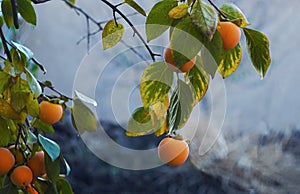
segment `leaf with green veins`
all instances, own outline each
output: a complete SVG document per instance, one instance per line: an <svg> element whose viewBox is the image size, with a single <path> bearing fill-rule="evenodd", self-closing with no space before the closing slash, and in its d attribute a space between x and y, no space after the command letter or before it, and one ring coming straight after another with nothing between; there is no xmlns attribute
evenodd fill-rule
<svg viewBox="0 0 300 194"><path fill-rule="evenodd" d="M198 28L203 35L204 35L210 40L212 39L217 27L218 18L216 12L215 14L214 8L201 0L194 5L192 10L191 13L191 20L194 25Z"/></svg>
<svg viewBox="0 0 300 194"><path fill-rule="evenodd" d="M185 3L181 4L177 6L170 10L168 14L169 16L170 17L174 19L179 19L183 17L188 13L188 8L190 7L186 4Z"/></svg>
<svg viewBox="0 0 300 194"><path fill-rule="evenodd" d="M9 85L11 80L10 81L11 77L9 74L8 74L2 71L0 71L0 81L1 79L0 86L0 94L2 94L6 89Z"/></svg>
<svg viewBox="0 0 300 194"><path fill-rule="evenodd" d="M246 17L243 13L235 4L231 3L224 3L220 8L220 10L229 18L227 19L234 23L238 26L240 27L244 27L250 25Z"/></svg>
<svg viewBox="0 0 300 194"><path fill-rule="evenodd" d="M170 38L171 51L176 67L180 68L183 65L194 58L199 52L203 46L203 42L207 41L206 40L199 31L192 23L190 18L188 15L183 18L182 18L174 25Z"/></svg>
<svg viewBox="0 0 300 194"><path fill-rule="evenodd" d="M25 54L22 54L24 53L18 51L17 49L13 48L10 50L10 54L12 59L12 66L13 64L14 71L16 74L20 74L24 72L25 70L26 62L26 58Z"/></svg>
<svg viewBox="0 0 300 194"><path fill-rule="evenodd" d="M185 77L188 83L192 88L192 92L194 101L193 106L194 106L203 98L207 91L209 85L209 81L210 79L209 74L204 70L204 66L201 57L197 56L196 64L195 65L190 71L185 74Z"/></svg>
<svg viewBox="0 0 300 194"><path fill-rule="evenodd" d="M35 97L38 97L41 93L42 95L42 90L40 85L37 80L31 73L27 68L25 68L26 76L29 86L31 90Z"/></svg>
<svg viewBox="0 0 300 194"><path fill-rule="evenodd" d="M111 20L107 22L104 28L102 33L102 37L103 49L105 50L114 46L122 39L124 32L124 27L121 23L117 23L113 20Z"/></svg>
<svg viewBox="0 0 300 194"><path fill-rule="evenodd" d="M25 21L34 25L36 25L37 18L36 15L34 8L32 5L30 0L17 0L18 10L18 11Z"/></svg>
<svg viewBox="0 0 300 194"><path fill-rule="evenodd" d="M223 78L225 78L233 73L238 67L241 61L242 55L242 48L240 42L236 47L228 51L226 51L223 59L218 68L218 70L221 74Z"/></svg>
<svg viewBox="0 0 300 194"><path fill-rule="evenodd" d="M200 54L201 54L201 58L203 62L203 67L207 73L209 73L213 79L216 71L217 71L218 67L221 63L224 57L225 53L223 46L223 42L219 31L216 31L213 38L210 42L205 42L205 47L203 47Z"/></svg>
<svg viewBox="0 0 300 194"><path fill-rule="evenodd" d="M192 88L182 80L178 80L178 82L177 86L173 92L171 96L169 110L168 112L169 116L169 122L170 132L172 132L179 129L183 127L187 121L192 111L194 102L193 93Z"/></svg>
<svg viewBox="0 0 300 194"><path fill-rule="evenodd" d="M146 13L143 8L134 1L132 0L125 0L124 2L131 6L133 8L139 13L145 16L146 16Z"/></svg>
<svg viewBox="0 0 300 194"><path fill-rule="evenodd" d="M145 135L152 131L153 128L151 120L151 115L149 112L149 108L140 107L136 109L135 110L129 119L128 124L128 126L126 130L126 135L129 136L140 136Z"/></svg>
<svg viewBox="0 0 300 194"><path fill-rule="evenodd" d="M23 45L17 43L12 41L12 45L21 52L26 55L27 59L27 60L32 59L34 54L33 53L31 50Z"/></svg>
<svg viewBox="0 0 300 194"><path fill-rule="evenodd" d="M163 0L154 5L148 15L146 19L146 32L147 40L148 42L154 39L155 39L165 32L171 25L174 19L168 16L168 14L172 8L176 7L178 3L176 0Z"/></svg>
<svg viewBox="0 0 300 194"><path fill-rule="evenodd" d="M27 81L21 78L18 78L16 82L11 88L11 104L14 109L18 112L19 112L25 107L27 103L30 99L30 94L31 94L28 83Z"/></svg>
<svg viewBox="0 0 300 194"><path fill-rule="evenodd" d="M150 65L145 69L143 74L142 77L140 87L140 92L142 100L144 107L148 107L154 103L158 101L164 101L166 95L170 90L173 83L174 75L172 71L170 69L165 62L161 61L160 62L156 62Z"/></svg>
<svg viewBox="0 0 300 194"><path fill-rule="evenodd" d="M244 33L246 37L246 40L249 54L252 62L256 70L259 74L262 79L265 75L269 67L271 62L269 45L269 41L265 34L256 30L251 29L247 28L243 28Z"/></svg>
<svg viewBox="0 0 300 194"><path fill-rule="evenodd" d="M11 0L2 0L1 7L3 17L6 24L8 28L12 27L14 23L13 19L13 15L12 8Z"/></svg>

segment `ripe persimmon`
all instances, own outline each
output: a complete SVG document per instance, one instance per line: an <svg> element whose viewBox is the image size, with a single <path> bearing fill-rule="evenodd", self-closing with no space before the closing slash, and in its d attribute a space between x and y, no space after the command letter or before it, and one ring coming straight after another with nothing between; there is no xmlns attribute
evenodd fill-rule
<svg viewBox="0 0 300 194"><path fill-rule="evenodd" d="M10 149L4 148L0 148L0 175L2 175L6 174L11 170L15 163L15 158L13 154L8 150Z"/></svg>
<svg viewBox="0 0 300 194"><path fill-rule="evenodd" d="M10 176L11 182L18 187L24 188L28 186L31 182L33 178L33 175L31 169L27 166L23 165L15 168Z"/></svg>
<svg viewBox="0 0 300 194"><path fill-rule="evenodd" d="M158 148L158 155L161 161L171 166L177 166L181 165L187 160L189 153L189 149L188 145L185 141L181 140L177 140L172 138L166 137L168 138L165 138L159 143Z"/></svg>
<svg viewBox="0 0 300 194"><path fill-rule="evenodd" d="M227 51L233 48L239 43L241 35L241 32L238 26L231 22L220 22L220 26L219 31L222 38L224 49Z"/></svg>
<svg viewBox="0 0 300 194"><path fill-rule="evenodd" d="M42 101L40 104L40 120L47 124L53 124L57 122L61 119L63 113L63 109L61 105L60 104L56 104L46 101Z"/></svg>
<svg viewBox="0 0 300 194"><path fill-rule="evenodd" d="M172 55L171 49L169 45L165 50L164 53L164 57L165 61L172 71L180 73L178 72L186 72L190 70L194 66L196 61L196 57L195 57L186 63L182 65L179 69L176 66L176 64Z"/></svg>
<svg viewBox="0 0 300 194"><path fill-rule="evenodd" d="M44 151L40 151L36 152L34 156L33 156L28 160L27 165L29 166L33 173L34 177L38 177L46 173L46 170L44 158Z"/></svg>
<svg viewBox="0 0 300 194"><path fill-rule="evenodd" d="M18 147L16 148L15 149L15 145L11 145L9 148L9 150L13 153L15 157L15 161L17 164L23 162L24 160L24 156L21 151L20 151Z"/></svg>

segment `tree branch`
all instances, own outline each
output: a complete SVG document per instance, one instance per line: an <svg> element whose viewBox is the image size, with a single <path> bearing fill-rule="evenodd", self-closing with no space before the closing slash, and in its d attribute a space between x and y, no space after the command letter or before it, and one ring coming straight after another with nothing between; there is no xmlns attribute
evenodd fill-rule
<svg viewBox="0 0 300 194"><path fill-rule="evenodd" d="M153 53L149 46L145 40L139 32L135 27L132 22L128 19L128 17L121 12L117 7L117 6L114 5L109 2L110 1L104 0L100 0L108 6L113 10L113 13L118 13L127 23L132 29L134 32L134 34L136 34L142 42L146 48L150 55L153 61L155 61L155 56L158 56L158 54Z"/></svg>
<svg viewBox="0 0 300 194"><path fill-rule="evenodd" d="M44 3L52 0L32 0L33 3L38 4Z"/></svg>
<svg viewBox="0 0 300 194"><path fill-rule="evenodd" d="M9 50L6 39L5 38L4 34L2 30L2 28L0 28L0 35L4 50L5 54L6 54L9 61L12 62L12 60Z"/></svg>
<svg viewBox="0 0 300 194"><path fill-rule="evenodd" d="M11 0L12 9L14 24L14 25L17 30L19 28L18 17L18 12L17 7L16 0Z"/></svg>
<svg viewBox="0 0 300 194"><path fill-rule="evenodd" d="M228 18L218 7L212 0L208 0L208 1L219 13L223 18L227 19Z"/></svg>

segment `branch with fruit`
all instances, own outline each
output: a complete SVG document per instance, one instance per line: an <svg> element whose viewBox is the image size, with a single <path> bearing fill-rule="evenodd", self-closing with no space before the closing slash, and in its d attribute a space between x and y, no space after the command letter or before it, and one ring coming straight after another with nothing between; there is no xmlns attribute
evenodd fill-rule
<svg viewBox="0 0 300 194"><path fill-rule="evenodd" d="M124 25L118 21L121 17L143 44L154 62L156 55L147 43L160 37L169 30L169 44L162 54L164 60L151 63L144 71L140 83L140 92L143 105L135 110L129 119L126 134L130 136L140 136L153 133L157 136L166 135L158 147L158 156L163 162L173 166L179 166L187 160L189 149L187 142L177 132L185 126L194 107L203 99L209 86L210 80L219 72L223 78L230 76L238 67L241 61L242 49L240 38L243 32L250 57L254 67L262 79L265 76L271 62L268 39L263 33L250 28L246 17L238 7L231 3L225 3L219 7L210 0L206 3L201 0L161 0L153 6L147 16L143 8L133 0L127 0L115 5L105 0L100 0L112 10L112 19L105 22L104 26L79 7L75 5L75 1L63 0L69 7L85 16L87 24L87 35L82 38L87 40L88 50L90 37L102 32L103 49L108 49L121 42L127 45L122 39L124 32ZM20 193L73 193L70 185L63 177L70 173L70 168L63 156L57 143L46 137L48 133L55 133L53 124L62 120L66 109L71 109L73 124L78 132L93 131L97 130L97 120L87 104L97 105L95 101L76 91L72 98L65 95L54 88L50 81L41 81L37 79L37 71L46 72L44 66L39 63L30 49L19 43L7 40L2 30L5 24L9 29L18 28L19 24L17 18L21 18L32 25L36 25L37 19L32 3L44 3L49 0L3 0L1 4L2 16L0 16L0 36L6 57L1 56L0 77L0 132L1 136L0 145L0 177L2 181L1 192ZM146 40L135 27L133 22L118 7L126 3L140 14L146 17L145 27ZM99 28L94 32L90 31L89 21L93 23ZM61 175L60 164L65 166L65 175ZM72 106L68 106L68 102L72 102ZM54 94L48 94L48 90Z"/></svg>

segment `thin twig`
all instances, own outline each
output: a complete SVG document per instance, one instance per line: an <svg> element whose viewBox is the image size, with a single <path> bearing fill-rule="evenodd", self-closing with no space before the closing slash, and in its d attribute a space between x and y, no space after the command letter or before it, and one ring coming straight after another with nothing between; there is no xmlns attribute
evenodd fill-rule
<svg viewBox="0 0 300 194"><path fill-rule="evenodd" d="M4 50L5 54L6 54L9 61L12 62L12 60L9 50L6 39L3 32L1 26L0 28L0 35Z"/></svg>
<svg viewBox="0 0 300 194"><path fill-rule="evenodd" d="M13 17L14 25L17 30L19 28L18 17L18 12L17 7L16 0L11 0L12 9Z"/></svg>
<svg viewBox="0 0 300 194"><path fill-rule="evenodd" d="M68 100L72 100L74 99L63 94L59 91L57 90L52 86L47 85L40 81L37 82L41 85L41 87L45 88L43 87L47 87L48 88L62 97L68 99Z"/></svg>
<svg viewBox="0 0 300 194"><path fill-rule="evenodd" d="M157 56L157 54L153 53L151 49L143 37L136 28L131 21L130 21L126 15L124 15L122 11L121 11L115 6L108 1L106 0L100 0L112 9L114 13L115 12L118 13L127 23L132 29L136 35L137 35L144 45L149 53L153 61L155 61L155 56Z"/></svg>
<svg viewBox="0 0 300 194"><path fill-rule="evenodd" d="M208 0L208 1L219 13L223 18L227 19L228 18L218 7L212 0Z"/></svg>
<svg viewBox="0 0 300 194"><path fill-rule="evenodd" d="M44 3L52 0L32 0L33 3L38 4Z"/></svg>

